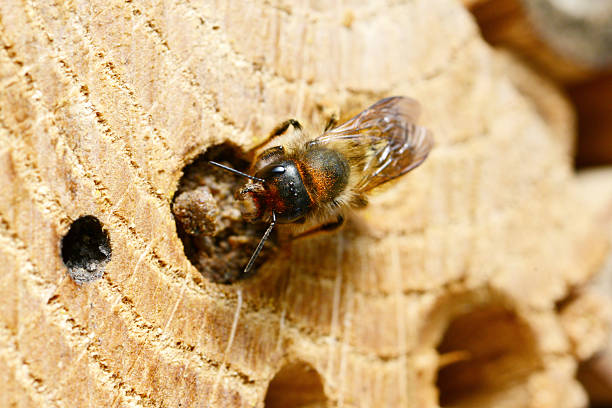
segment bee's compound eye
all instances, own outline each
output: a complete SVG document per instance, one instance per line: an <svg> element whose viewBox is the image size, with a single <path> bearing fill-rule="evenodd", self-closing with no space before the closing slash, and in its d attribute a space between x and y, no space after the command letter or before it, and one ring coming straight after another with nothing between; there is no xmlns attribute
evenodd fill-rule
<svg viewBox="0 0 612 408"><path fill-rule="evenodd" d="M288 169L286 164L275 163L267 166L258 171L254 176L269 182L278 182L282 178L286 177L288 173Z"/></svg>
<svg viewBox="0 0 612 408"><path fill-rule="evenodd" d="M284 166L276 166L271 169L270 170L270 175L275 176L281 175L285 173L286 169Z"/></svg>

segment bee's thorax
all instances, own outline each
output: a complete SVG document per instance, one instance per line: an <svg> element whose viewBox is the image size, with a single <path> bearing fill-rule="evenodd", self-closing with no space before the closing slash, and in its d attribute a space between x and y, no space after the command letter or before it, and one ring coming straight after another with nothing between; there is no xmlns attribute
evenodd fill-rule
<svg viewBox="0 0 612 408"><path fill-rule="evenodd" d="M348 162L345 157L338 152L328 148L313 145L308 147L302 159L298 164L303 181L306 188L312 201L322 204L333 200L339 196L348 184L350 172L350 167Z"/></svg>

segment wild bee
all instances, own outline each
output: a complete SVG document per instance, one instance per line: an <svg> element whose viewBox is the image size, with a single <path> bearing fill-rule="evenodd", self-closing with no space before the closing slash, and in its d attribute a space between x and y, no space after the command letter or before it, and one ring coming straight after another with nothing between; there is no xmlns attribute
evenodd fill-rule
<svg viewBox="0 0 612 408"><path fill-rule="evenodd" d="M289 224L303 224L309 220L323 223L298 235L305 236L321 231L331 231L341 226L344 220L343 212L348 208L358 208L367 205L367 193L384 183L400 176L419 166L426 158L433 146L433 137L427 129L415 124L421 108L416 100L405 97L390 97L379 101L343 124L335 126L335 120L330 120L322 135L313 139L305 135L298 121L291 119L279 125L259 148L270 144L274 138L285 135L290 126L294 128L286 143L267 148L257 155L248 173L244 173L212 161L208 163L250 179L237 193L236 197L240 201L243 219L252 222L265 221L270 223L244 270L243 274L249 273L258 255L276 223Z"/></svg>

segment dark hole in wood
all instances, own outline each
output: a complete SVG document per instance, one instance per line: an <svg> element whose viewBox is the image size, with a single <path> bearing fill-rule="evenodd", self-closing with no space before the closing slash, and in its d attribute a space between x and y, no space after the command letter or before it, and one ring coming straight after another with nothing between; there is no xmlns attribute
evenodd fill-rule
<svg viewBox="0 0 612 408"><path fill-rule="evenodd" d="M108 233L104 230L100 221L95 216L87 215L79 218L72 223L68 232L62 239L61 244L61 255L64 263L68 269L68 273L76 283L81 284L93 281L100 278L103 274L105 265L111 260L111 247Z"/></svg>
<svg viewBox="0 0 612 408"><path fill-rule="evenodd" d="M465 407L480 407L493 406L501 394L508 393L526 405L530 399L525 385L530 375L541 368L542 364L538 356L536 343L530 328L513 312L500 306L491 306L477 309L454 318L449 325L439 346L440 364L436 384L439 391L440 406Z"/></svg>
<svg viewBox="0 0 612 408"><path fill-rule="evenodd" d="M315 369L305 362L294 362L283 367L275 376L269 385L265 400L265 408L296 408L300 407L307 408L323 408L328 406L321 378Z"/></svg>
<svg viewBox="0 0 612 408"><path fill-rule="evenodd" d="M203 276L215 282L228 284L247 277L242 272L267 227L266 223L252 224L243 220L238 203L234 196L235 192L249 180L210 165L207 161L212 160L244 172L248 171L250 160L238 147L229 143L225 143L210 148L183 169L183 176L173 200L172 209L176 222L178 234L183 243L186 256ZM250 276L276 251L276 230L271 236L257 260Z"/></svg>

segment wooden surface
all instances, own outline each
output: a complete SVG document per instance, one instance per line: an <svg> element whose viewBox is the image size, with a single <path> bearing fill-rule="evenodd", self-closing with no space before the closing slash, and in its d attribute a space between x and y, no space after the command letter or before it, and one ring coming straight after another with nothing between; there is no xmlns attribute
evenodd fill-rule
<svg viewBox="0 0 612 408"><path fill-rule="evenodd" d="M0 1L0 245L0 406L269 407L286 405L384 407L482 406L517 407L581 407L587 396L575 378L577 364L603 346L607 309L602 305L566 309L584 296L577 291L598 268L607 247L594 215L581 203L570 162L573 115L555 88L510 57L498 55L484 43L472 18L459 2L449 0L333 5L317 1L303 7L281 2L223 2L69 1L57 3ZM424 165L372 199L370 206L352 216L344 231L298 242L282 250L251 279L232 285L214 284L203 278L186 258L170 208L184 166L211 146L228 140L246 149L257 144L278 122L294 116L319 132L327 109L354 111L390 94L413 96L424 104L422 121L435 133L437 147ZM98 218L111 239L112 255L102 278L80 286L71 280L60 256L60 242L74 220L87 213ZM585 316L593 322L577 336L567 323Z"/></svg>
<svg viewBox="0 0 612 408"><path fill-rule="evenodd" d="M542 76L549 78L562 87L576 111L578 135L575 152L575 164L580 167L612 164L612 103L612 64L610 60L612 53L609 28L612 24L612 3L595 1L566 0L463 0L464 4L469 7L477 22L484 39L493 46L514 54Z"/></svg>
<svg viewBox="0 0 612 408"><path fill-rule="evenodd" d="M590 207L589 211L595 214L598 223L607 230L610 242L612 239L612 182L612 167L608 166L581 171L578 180L578 190L581 196L586 198L585 203ZM579 366L578 377L588 392L592 405L605 407L612 405L612 336L610 336L610 327L607 327L607 346L592 357ZM596 277L589 284L590 291L608 299L608 302L612 302L612 248L608 248L608 255ZM589 321L584 319L568 319L570 332L574 331L576 335L580 335L580 326L585 327L589 325ZM589 307L588 302L583 305ZM585 346L590 342L583 342Z"/></svg>
<svg viewBox="0 0 612 408"><path fill-rule="evenodd" d="M579 83L605 72L610 72L612 62L608 28L612 20L612 7L607 2L571 0L462 0L475 17L484 38L494 46L511 49L529 64L558 82L565 84Z"/></svg>

